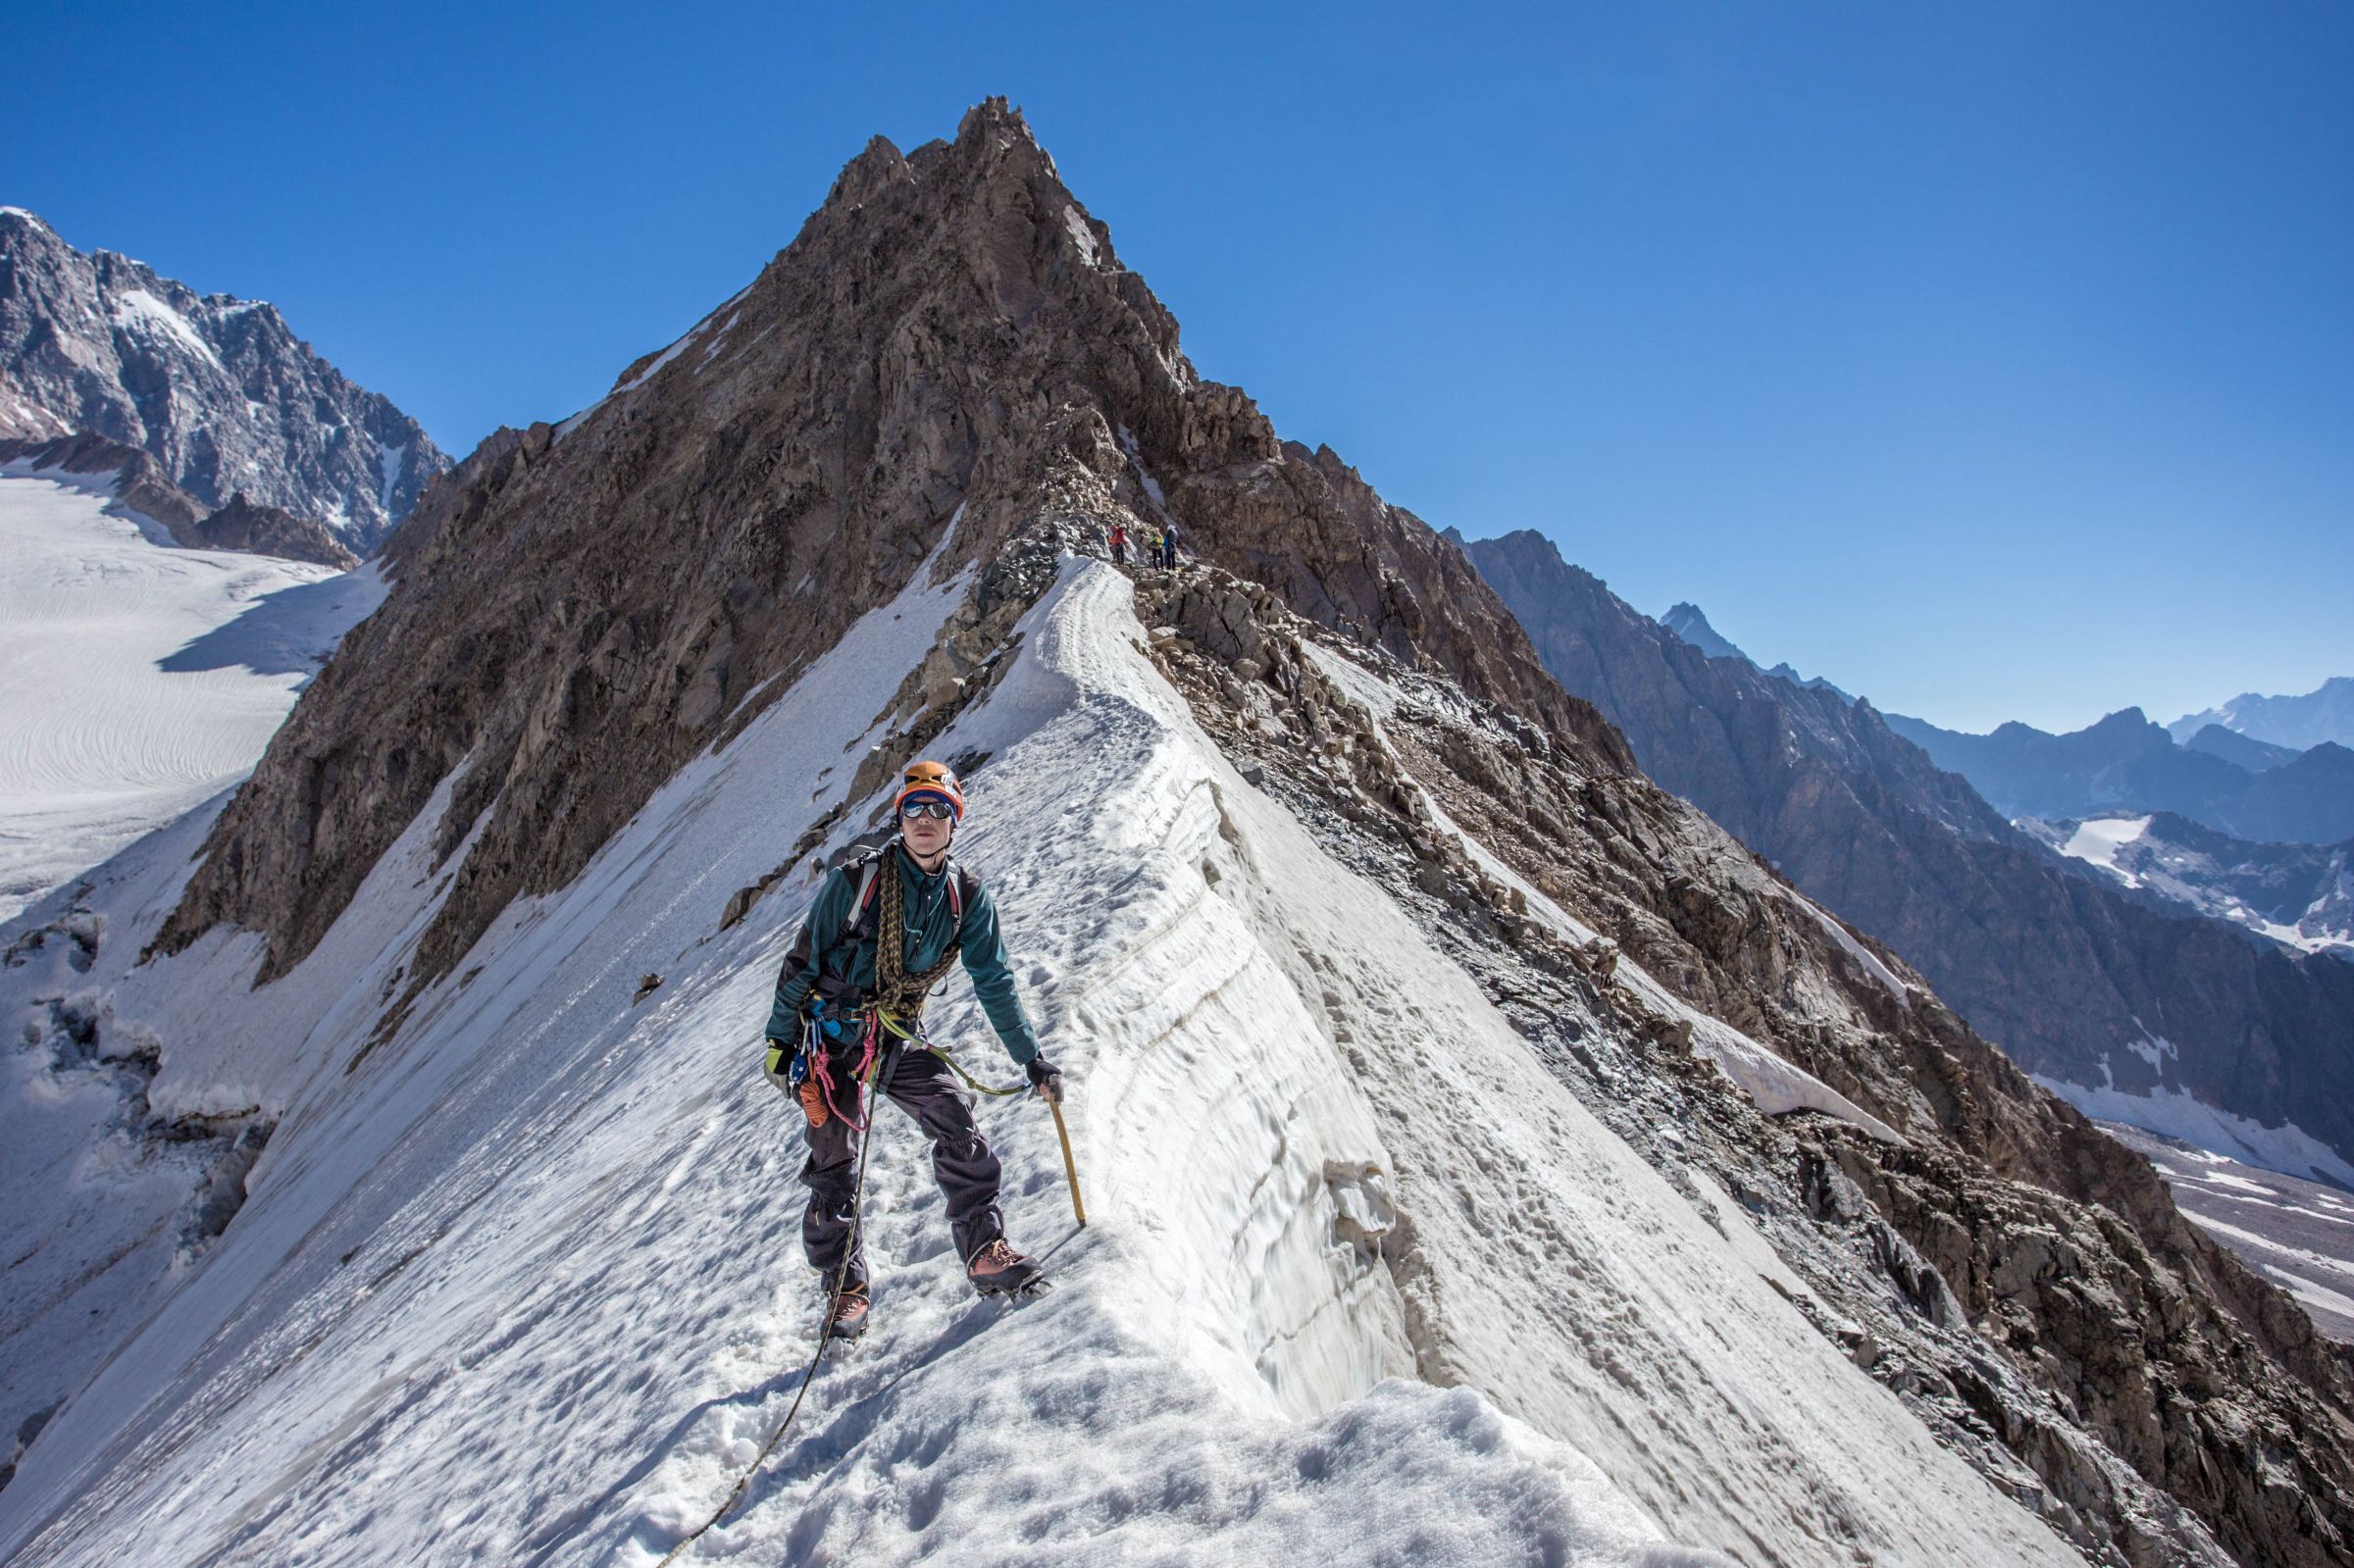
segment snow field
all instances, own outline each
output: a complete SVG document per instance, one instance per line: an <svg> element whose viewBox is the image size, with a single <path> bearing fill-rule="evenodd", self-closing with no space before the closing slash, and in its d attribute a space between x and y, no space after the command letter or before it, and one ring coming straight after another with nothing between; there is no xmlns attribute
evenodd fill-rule
<svg viewBox="0 0 2354 1568"><path fill-rule="evenodd" d="M169 1282L179 1255L179 1217L207 1177L209 1144L153 1143L126 1128L125 1072L105 1055L53 1066L50 1050L26 1043L25 1025L50 1033L50 1009L17 1005L30 992L60 997L78 1011L97 1011L97 999L68 957L77 945L61 934L35 952L16 951L0 974L6 1051L0 1058L0 1167L8 1198L0 1212L0 1443L77 1391ZM212 812L198 811L194 835L168 829L144 842L179 873ZM118 1060L137 1039L102 1034L97 1048ZM0 951L9 948L15 928L0 925Z"/></svg>
<svg viewBox="0 0 2354 1568"><path fill-rule="evenodd" d="M400 1508L431 1484L437 1510L483 1489L486 1453L529 1498L534 1478L590 1475L611 1435L586 1428L569 1453L538 1430L496 1425L464 1481L439 1474L455 1450L378 1443L366 1418L407 1388L409 1409L449 1361L486 1357L517 1320L550 1335L498 1363L520 1391L582 1344L658 1367L706 1336L640 1307L632 1288L580 1292L624 1266L642 1290L679 1260L644 1250L673 1202L660 1190L699 1133L724 1125L760 1138L756 1167L777 1162L773 1089L742 1075L758 1017L694 1013L705 1085L759 1088L762 1098L691 1119L716 1088L670 1094L668 1051L683 999L727 983L738 1004L773 983L774 962L741 927L726 964L697 978L674 961L709 934L728 891L767 870L818 808L810 796L877 710L932 638L956 584L880 611L758 727L764 740L688 769L563 898L517 904L476 952L483 971L423 997L405 1034L352 1067L456 864L433 867L430 847L452 779L377 867L318 951L278 984L247 993L259 938L218 930L179 957L124 973L185 881L184 865L159 888L136 873L148 843L119 858L126 906L92 980L112 986L107 1028L168 1041L152 1097L188 1102L258 1092L286 1114L249 1185L256 1195L200 1272L66 1410L0 1500L0 1556L49 1509L106 1512L128 1498L121 1523L141 1549L193 1561L217 1541L303 1535L305 1520L283 1517L295 1480L314 1479L331 1531L347 1525L335 1502ZM723 1229L728 1206L702 1193L710 1230L682 1239L723 1257L751 1258ZM675 985L631 1016L639 963L676 975ZM343 1561L401 1555L398 1519ZM759 1280L737 1278L731 1303L754 1320L767 1293ZM184 1493L216 1501L168 1519L152 1514L154 1498ZM609 1224L635 1193L647 1218L616 1244ZM113 1465L138 1485L93 1494L85 1479ZM799 1286L797 1243L759 1253L761 1276L787 1256ZM44 1498L41 1466L53 1454L74 1467ZM738 1196L764 1195L792 1170L780 1164ZM68 1526L32 1548L78 1552ZM627 1067L639 1093L599 1098ZM208 1391L193 1404L158 1394L180 1385ZM757 936L781 947L780 908ZM313 1471L331 1453L343 1462L336 1480ZM617 1313L635 1328L617 1338L602 1326ZM494 1507L518 1500L494 1484Z"/></svg>
<svg viewBox="0 0 2354 1568"><path fill-rule="evenodd" d="M2044 1075L2030 1075L2037 1084L2091 1119L2122 1123L2219 1151L2230 1151L2250 1165L2354 1189L2354 1165L2291 1121L2274 1129L2207 1104L2180 1087L2161 1084L2148 1093L2135 1093L2117 1087L2104 1060L2102 1086L2080 1085Z"/></svg>
<svg viewBox="0 0 2354 1568"><path fill-rule="evenodd" d="M251 769L321 656L383 598L373 568L352 573L246 554L158 546L132 519L107 515L111 495L83 477L12 470L0 476L0 711L9 717L0 731L0 918L15 914L31 898L206 800Z"/></svg>
<svg viewBox="0 0 2354 1568"><path fill-rule="evenodd" d="M1025 622L1018 663L933 749L988 750L959 850L992 884L1047 1051L1072 1076L1070 1119L1095 1224L1073 1236L1051 1123L1035 1101L984 1102L1016 1244L1048 1255L1061 1288L1009 1310L970 1296L907 1119L882 1109L866 1197L878 1321L859 1350L821 1369L794 1431L691 1560L896 1563L950 1549L960 1561L1702 1564L1727 1548L1751 1564L2075 1560L1952 1455L1772 1291L1755 1233L1720 1234L1548 1078L1481 996L1375 887L1336 867L1279 806L1246 787L1144 658L1124 578L1076 563ZM962 585L917 576L726 750L685 769L564 892L515 905L385 1042L360 1053L449 871L422 857L438 812L429 807L316 954L274 986L246 995L254 939L216 933L179 957L126 971L186 873L126 854L93 898L119 898L91 984L112 992L107 1024L163 1041L162 1091L193 1104L233 1079L285 1111L237 1222L170 1299L124 1304L124 1326L155 1310L46 1432L0 1499L0 1553L22 1561L649 1563L722 1499L791 1398L820 1309L799 1250L798 1117L753 1067L775 967L813 887L796 873L731 933L714 931L727 894L769 869L848 780L898 679L920 660ZM1012 1081L960 977L937 997L929 1022L984 1079Z"/></svg>
<svg viewBox="0 0 2354 1568"><path fill-rule="evenodd" d="M2127 845L2136 842L2149 827L2153 819L2144 815L2137 817L2089 819L2081 823L2068 841L2060 847L2060 853L2102 867L2129 886L2140 886L2139 878L2117 866L2117 854Z"/></svg>

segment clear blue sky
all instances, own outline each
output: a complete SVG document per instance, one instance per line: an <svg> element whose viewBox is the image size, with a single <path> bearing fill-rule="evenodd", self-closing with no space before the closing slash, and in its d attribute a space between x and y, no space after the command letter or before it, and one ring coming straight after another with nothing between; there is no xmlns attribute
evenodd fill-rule
<svg viewBox="0 0 2354 1568"><path fill-rule="evenodd" d="M1333 444L1394 501L1476 536L1535 526L1648 613L1689 597L1764 663L1785 658L1894 709L1975 730L2012 717L2063 729L2135 703L2162 721L2244 690L2301 691L2354 668L2354 14L2344 0L2231 5L1621 5L1438 13L1422 8L826 7L412 6L77 6L19 0L0 113L0 201L38 210L74 244L127 251L198 287L272 299L321 351L462 453L496 424L564 416L754 275L873 131L908 147L943 134L985 93L1020 102L1072 186L1178 316L1200 370L1253 391L1286 436Z"/></svg>

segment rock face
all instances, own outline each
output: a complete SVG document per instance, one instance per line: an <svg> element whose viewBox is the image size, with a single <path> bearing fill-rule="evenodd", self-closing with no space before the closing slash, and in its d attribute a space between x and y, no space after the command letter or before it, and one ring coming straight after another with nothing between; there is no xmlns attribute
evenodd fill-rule
<svg viewBox="0 0 2354 1568"><path fill-rule="evenodd" d="M994 99L967 114L953 142L868 145L784 253L688 335L627 369L606 400L561 427L499 432L433 489L384 552L395 584L383 610L349 635L219 823L160 944L178 949L227 922L263 935L268 977L311 952L393 836L431 807L445 898L419 944L406 991L386 990L377 1036L398 1032L424 976L449 974L516 896L562 885L682 764L731 738L783 683L920 572L968 584L945 634L877 718L846 803L863 800L1004 670L1007 637L1066 548L1098 550L1112 524L1177 523L1187 566L1139 582L1151 652L1254 784L1427 914L1435 938L1488 983L1550 1064L1663 1167L1718 1174L1808 1271L1791 1293L1934 1429L2097 1563L2344 1562L2354 1527L2346 1365L2290 1304L2180 1223L2151 1170L2030 1084L1890 957L1822 915L1704 817L1638 775L1617 732L1547 674L1519 626L1459 551L1376 494L1333 453L1281 442L1241 391L1201 379L1179 351L1176 325L1064 187L1017 113ZM1794 1062L1875 1131L1806 1112L1773 1121L1706 1060L1735 1030L1762 1061ZM736 919L837 825L824 820L772 877L714 902L714 921ZM1550 888L1608 929L1575 939L1541 909ZM1503 870L1475 861L1440 815L1510 850ZM1384 719L1349 692L1348 665L1398 697ZM1447 1346L1433 1338L1419 1370L1444 1383ZM1985 810L1956 782L1957 821Z"/></svg>
<svg viewBox="0 0 2354 1568"><path fill-rule="evenodd" d="M358 558L321 525L279 508L254 504L240 491L225 506L208 517L195 531L199 541L207 548L237 550L310 562L345 570L358 566Z"/></svg>
<svg viewBox="0 0 2354 1568"><path fill-rule="evenodd" d="M210 511L165 477L159 464L148 453L87 432L44 441L0 438L0 461L72 474L111 476L118 506L162 526L175 542L184 547L244 552L314 563L349 571L359 560L320 524L272 507L256 505L239 492L227 507Z"/></svg>
<svg viewBox="0 0 2354 1568"><path fill-rule="evenodd" d="M1959 778L1891 731L1872 708L1767 677L1745 660L1712 659L1626 605L1532 531L1467 545L1566 688L1590 699L1623 730L1644 769L1771 861L1800 887L1905 955L1975 1027L2033 1074L2136 1094L2175 1088L2271 1129L2289 1122L2354 1159L2354 1066L2343 1045L2354 1033L2354 966L2268 950L2219 922L2166 917L2021 835Z"/></svg>
<svg viewBox="0 0 2354 1568"><path fill-rule="evenodd" d="M319 522L348 548L365 555L402 518L448 461L414 421L384 397L354 385L293 334L274 306L219 294L205 296L111 251L76 251L33 214L0 208L0 436L44 438L87 431L147 451L165 477L212 509L227 505L235 494Z"/></svg>
<svg viewBox="0 0 2354 1568"><path fill-rule="evenodd" d="M1960 733L1900 715L1886 715L1887 726L1927 752L1940 768L1965 776L2004 816L2054 819L2119 811L2169 811L2238 837L2262 841L2331 843L2354 835L2354 751L2324 741L2276 766L2253 767L2214 748L2178 746L2166 729L2147 720L2138 709L2124 709L2081 731L2056 736L2019 723L2005 724L1987 735Z"/></svg>

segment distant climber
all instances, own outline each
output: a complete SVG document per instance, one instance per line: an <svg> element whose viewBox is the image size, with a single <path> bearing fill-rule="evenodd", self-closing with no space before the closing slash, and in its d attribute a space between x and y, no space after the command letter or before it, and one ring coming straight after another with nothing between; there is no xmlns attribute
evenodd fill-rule
<svg viewBox="0 0 2354 1568"><path fill-rule="evenodd" d="M1179 541L1177 526L1172 522L1164 522L1158 537L1159 555L1158 565L1165 570L1174 570Z"/></svg>
<svg viewBox="0 0 2354 1568"><path fill-rule="evenodd" d="M1037 1265L1006 1242L998 1203L1000 1165L974 1121L971 1097L956 1087L948 1060L916 1040L925 994L961 959L993 1028L1040 1096L1060 1103L1064 1078L1045 1057L1018 997L993 899L972 874L950 861L947 848L966 803L959 782L945 765L921 760L906 768L895 802L899 834L886 846L830 872L782 966L767 1030L766 1073L804 1112L808 1152L799 1177L810 1192L802 1228L806 1258L823 1276L834 1335L854 1339L867 1325L871 1293L863 1243L854 1220L856 1162L873 1101L861 1104L859 1083L872 1070L875 1087L912 1117L932 1141L934 1169L967 1278L982 1294L1022 1290L1042 1278Z"/></svg>
<svg viewBox="0 0 2354 1568"><path fill-rule="evenodd" d="M1125 564L1128 535L1124 525L1114 524L1109 530L1107 539L1112 560L1118 564Z"/></svg>

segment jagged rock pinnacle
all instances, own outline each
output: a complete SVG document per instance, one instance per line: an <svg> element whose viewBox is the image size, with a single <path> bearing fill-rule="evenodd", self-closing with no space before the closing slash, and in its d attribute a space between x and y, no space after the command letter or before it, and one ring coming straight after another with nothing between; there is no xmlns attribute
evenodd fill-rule
<svg viewBox="0 0 2354 1568"><path fill-rule="evenodd" d="M85 431L149 453L169 481L209 507L223 507L235 490L325 527L344 545L366 553L407 513L427 483L449 464L419 426L387 399L352 384L293 333L274 306L219 293L203 295L113 250L79 253L29 212L6 208L0 218L0 435L44 439Z"/></svg>
<svg viewBox="0 0 2354 1568"><path fill-rule="evenodd" d="M1040 530L1078 543L1118 518L1173 517L1196 553L1271 587L1298 611L1408 661L1453 672L1468 688L1585 747L1605 772L1629 765L1616 733L1546 677L1516 625L1462 558L1416 518L1389 506L1334 454L1285 446L1246 394L1198 378L1179 350L1177 324L1062 183L1018 111L999 97L967 112L954 137L904 154L878 136L845 167L823 205L753 282L678 341L640 359L598 405L566 422L497 436L421 502L414 525L386 547L400 579L391 597L314 684L216 831L212 851L162 940L176 946L225 919L270 936L270 976L307 953L388 843L461 760L471 759L444 823L484 823L415 969L424 978L452 962L513 895L560 886L684 760L783 687L768 678L829 648L860 614L895 594L956 523L940 569L985 568ZM455 683L401 650L464 645L477 676Z"/></svg>

